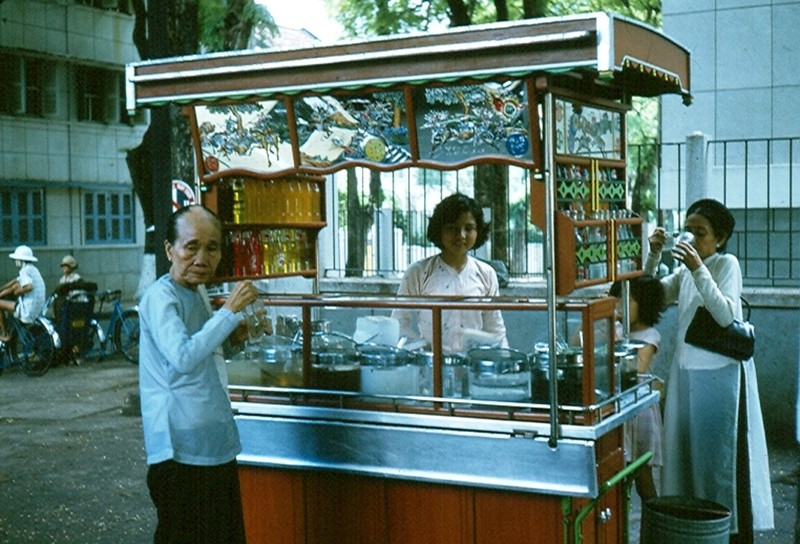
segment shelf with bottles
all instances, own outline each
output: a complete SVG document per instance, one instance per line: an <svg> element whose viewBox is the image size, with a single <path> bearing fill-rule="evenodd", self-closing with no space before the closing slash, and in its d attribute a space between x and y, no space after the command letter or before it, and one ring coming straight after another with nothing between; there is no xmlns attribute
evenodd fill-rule
<svg viewBox="0 0 800 544"><path fill-rule="evenodd" d="M603 161L596 159L588 159L577 157L559 157L556 161L556 198L559 208L571 207L577 211L583 211L588 217L592 212L610 208L624 208L626 200L625 165L619 161Z"/></svg>
<svg viewBox="0 0 800 544"><path fill-rule="evenodd" d="M317 272L316 255L316 230L300 228L246 227L227 229L223 246L223 259L217 274L220 279L236 279L291 276L315 277Z"/></svg>
<svg viewBox="0 0 800 544"><path fill-rule="evenodd" d="M203 204L216 211L227 225L246 227L272 226L279 227L320 228L325 227L325 190L324 177L314 176L294 176L283 178L266 179L244 176L234 176L220 179L202 187Z"/></svg>
<svg viewBox="0 0 800 544"><path fill-rule="evenodd" d="M643 220L631 211L623 208L613 209L598 209L587 214L580 209L571 206L566 209L559 210L556 215L556 241L557 281L556 290L559 295L566 295L576 289L641 275L642 259L641 225Z"/></svg>
<svg viewBox="0 0 800 544"><path fill-rule="evenodd" d="M613 244L614 250L612 254L614 259L615 275L614 279L628 279L642 274L643 258L642 225L643 219L629 210L614 210L615 215L612 224L612 231L614 235Z"/></svg>

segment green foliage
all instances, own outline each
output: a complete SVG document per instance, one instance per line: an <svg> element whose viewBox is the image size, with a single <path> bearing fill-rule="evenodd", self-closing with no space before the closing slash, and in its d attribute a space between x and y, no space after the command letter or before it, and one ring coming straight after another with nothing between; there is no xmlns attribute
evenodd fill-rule
<svg viewBox="0 0 800 544"><path fill-rule="evenodd" d="M495 0L375 0L371 2L360 0L326 0L327 5L350 37L370 35L386 35L435 30L467 24L479 24L493 22L499 19ZM525 3L537 10L540 5L546 4L548 0L505 0L506 20L518 20L523 18Z"/></svg>
<svg viewBox="0 0 800 544"><path fill-rule="evenodd" d="M662 16L661 0L548 0L548 10L550 14L555 16L603 11L617 13L645 23L657 28L661 28Z"/></svg>
<svg viewBox="0 0 800 544"><path fill-rule="evenodd" d="M419 31L423 32L455 26L493 22L504 18L498 16L496 0L375 0L371 2L360 0L326 0L327 5L349 37L401 34ZM661 0L506 0L504 5L508 20L521 20L524 16L526 3L529 11L555 16L602 11L611 11L646 23L657 28L661 27Z"/></svg>
<svg viewBox="0 0 800 544"><path fill-rule="evenodd" d="M238 41L230 35L243 27L250 29L257 33L267 32L273 35L277 32L277 25L266 7L251 0L199 0L198 16L200 24L200 44L204 52L216 52L230 50L230 44ZM237 19L240 24L234 24Z"/></svg>
<svg viewBox="0 0 800 544"><path fill-rule="evenodd" d="M361 0L326 0L326 4L349 36L354 37L368 35L386 35L408 33L414 31L425 31L436 26L442 26L447 22L445 0L407 0L398 2L389 0L376 0L372 2L365 2Z"/></svg>
<svg viewBox="0 0 800 544"><path fill-rule="evenodd" d="M632 209L650 221L655 219L654 215L657 208L656 177L658 164L657 147L658 134L659 100L655 98L637 98L633 99L633 109L627 114L628 156L628 164L629 180L632 197Z"/></svg>

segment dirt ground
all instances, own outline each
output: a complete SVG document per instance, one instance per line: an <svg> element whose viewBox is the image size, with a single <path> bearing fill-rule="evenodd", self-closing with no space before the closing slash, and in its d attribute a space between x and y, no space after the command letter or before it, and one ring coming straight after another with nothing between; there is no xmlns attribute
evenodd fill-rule
<svg viewBox="0 0 800 544"><path fill-rule="evenodd" d="M42 377L31 378L14 369L6 370L0 377L0 544L141 544L151 542L155 524L155 514L145 483L146 470L140 416L123 415L128 394L136 390L137 368L121 359L85 362L81 366L55 367ZM794 540L799 458L797 448L770 447L776 529L756 535L756 544L791 544ZM637 534L641 511L635 498L631 516L632 534Z"/></svg>

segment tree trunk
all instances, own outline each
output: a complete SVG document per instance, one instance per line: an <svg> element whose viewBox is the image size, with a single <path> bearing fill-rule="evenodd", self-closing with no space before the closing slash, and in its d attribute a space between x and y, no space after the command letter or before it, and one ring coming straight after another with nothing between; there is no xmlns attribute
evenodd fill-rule
<svg viewBox="0 0 800 544"><path fill-rule="evenodd" d="M523 18L528 19L542 17L547 15L548 0L523 0Z"/></svg>
<svg viewBox="0 0 800 544"><path fill-rule="evenodd" d="M471 18L471 14L463 0L447 0L450 22L450 27L467 26L472 23Z"/></svg>
<svg viewBox="0 0 800 544"><path fill-rule="evenodd" d="M372 205L362 205L358 185L358 178L354 168L347 168L347 242L348 253L345 268L345 277L359 277L363 276L367 243L367 234L373 222Z"/></svg>
<svg viewBox="0 0 800 544"><path fill-rule="evenodd" d="M496 17L497 21L509 21L509 15L508 8L506 0L494 0L495 9L496 13Z"/></svg>
<svg viewBox="0 0 800 544"><path fill-rule="evenodd" d="M247 15L252 8L252 0L228 0L228 10L224 22L224 32L225 36L223 41L225 50L239 50L247 48L253 28L253 18Z"/></svg>
<svg viewBox="0 0 800 544"><path fill-rule="evenodd" d="M483 164L475 166L475 196L478 203L483 207L489 207L492 213L490 238L491 246L491 258L498 259L508 264L508 207L506 202L508 190L508 167L501 164Z"/></svg>

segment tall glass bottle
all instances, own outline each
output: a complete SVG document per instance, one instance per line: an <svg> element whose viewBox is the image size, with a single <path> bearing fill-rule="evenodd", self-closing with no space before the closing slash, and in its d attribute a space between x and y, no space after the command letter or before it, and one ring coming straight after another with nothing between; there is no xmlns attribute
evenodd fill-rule
<svg viewBox="0 0 800 544"><path fill-rule="evenodd" d="M262 260L263 264L263 274L268 275L272 274L274 268L273 257L273 248L271 242L271 235L269 229L263 229L261 232Z"/></svg>

